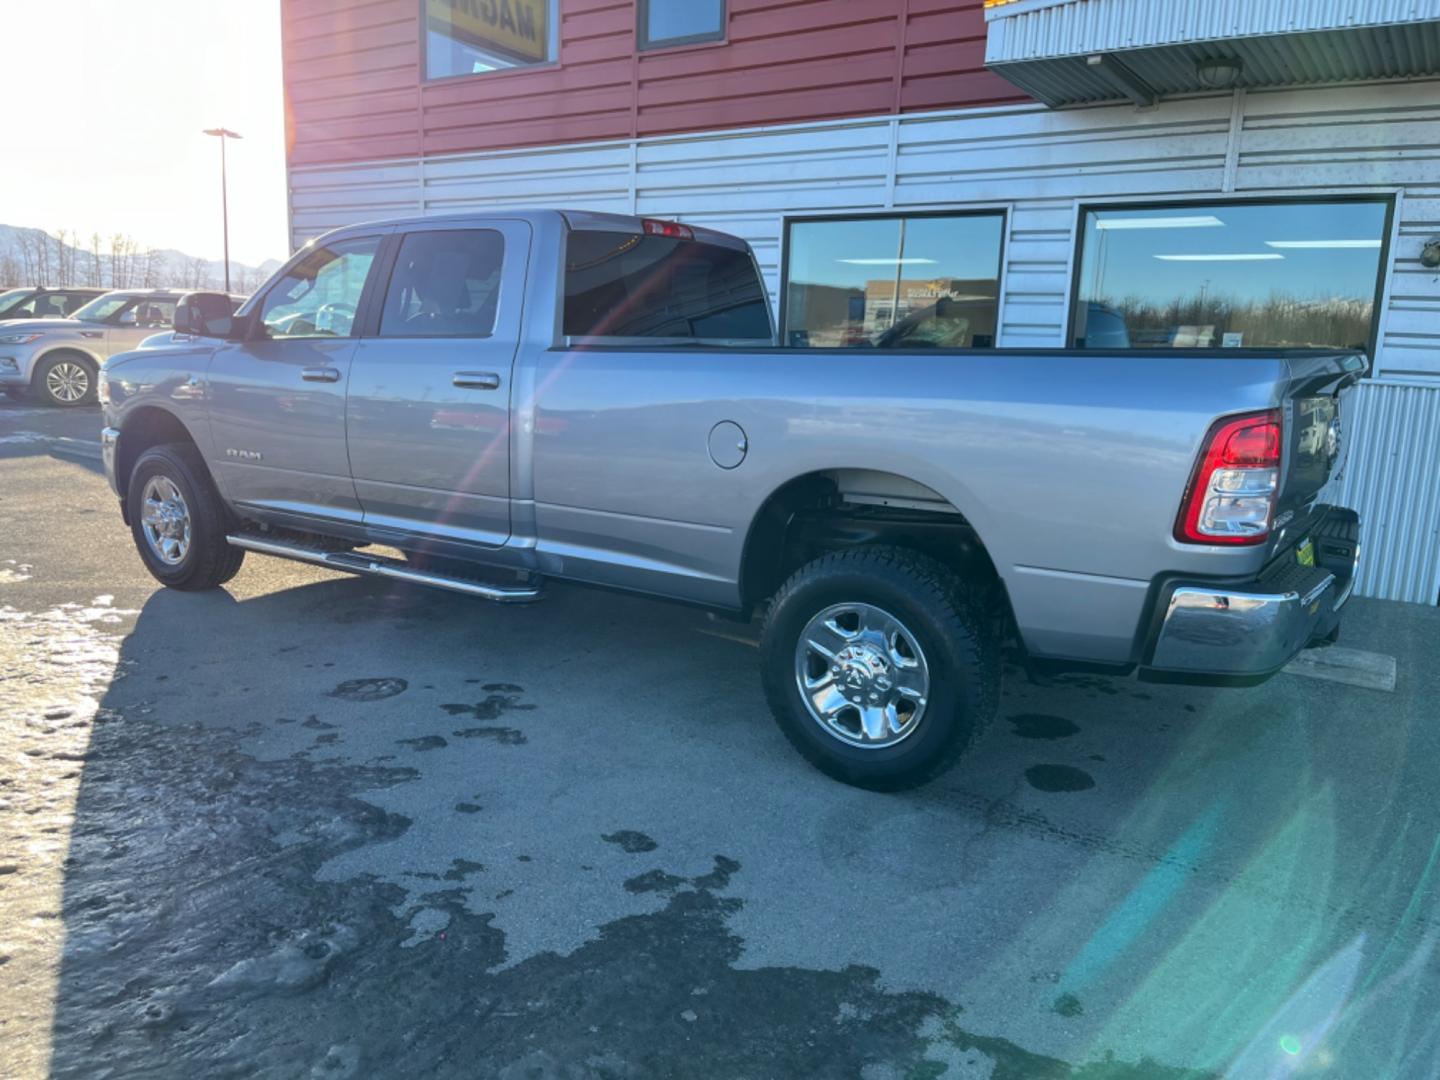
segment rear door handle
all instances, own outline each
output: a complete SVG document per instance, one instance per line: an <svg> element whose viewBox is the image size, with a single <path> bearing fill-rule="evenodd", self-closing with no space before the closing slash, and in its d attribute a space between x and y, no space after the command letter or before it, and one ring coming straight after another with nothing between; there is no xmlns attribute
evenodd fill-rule
<svg viewBox="0 0 1440 1080"><path fill-rule="evenodd" d="M308 367L301 370L302 379L308 381L331 383L339 381L341 374L339 370L331 367Z"/></svg>
<svg viewBox="0 0 1440 1080"><path fill-rule="evenodd" d="M461 388L492 390L500 386L500 375L492 372L456 372L452 378L452 385Z"/></svg>

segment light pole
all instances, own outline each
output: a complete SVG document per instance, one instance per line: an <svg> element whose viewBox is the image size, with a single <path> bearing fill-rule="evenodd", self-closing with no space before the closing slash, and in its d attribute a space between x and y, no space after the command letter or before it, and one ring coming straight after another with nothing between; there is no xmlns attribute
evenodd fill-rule
<svg viewBox="0 0 1440 1080"><path fill-rule="evenodd" d="M225 144L227 139L241 139L242 135L223 127L204 129L204 134L220 138L222 174L222 218L224 253L224 277L226 294L230 292L230 263L228 249L228 202L226 178L226 161Z"/></svg>

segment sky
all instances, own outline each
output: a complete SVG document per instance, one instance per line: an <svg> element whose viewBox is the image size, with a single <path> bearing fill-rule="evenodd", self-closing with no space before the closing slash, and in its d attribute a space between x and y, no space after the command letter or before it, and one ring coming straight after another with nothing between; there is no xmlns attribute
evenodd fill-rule
<svg viewBox="0 0 1440 1080"><path fill-rule="evenodd" d="M279 0L0 0L0 113L0 224L101 234L128 233L144 247L169 248L217 260L222 257L219 141L201 131L223 125L244 137L227 145L231 259L251 264L288 255Z"/></svg>

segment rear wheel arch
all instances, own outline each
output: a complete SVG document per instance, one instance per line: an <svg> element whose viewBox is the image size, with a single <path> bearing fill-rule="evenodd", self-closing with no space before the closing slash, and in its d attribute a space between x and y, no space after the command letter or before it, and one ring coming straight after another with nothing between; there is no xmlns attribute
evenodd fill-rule
<svg viewBox="0 0 1440 1080"><path fill-rule="evenodd" d="M816 471L792 478L771 492L753 517L742 555L739 586L746 606L759 605L772 596L795 570L821 555L860 546L881 544L910 549L932 557L961 576L993 586L1004 599L1004 590L995 562L971 520L935 488L897 472L841 468Z"/></svg>

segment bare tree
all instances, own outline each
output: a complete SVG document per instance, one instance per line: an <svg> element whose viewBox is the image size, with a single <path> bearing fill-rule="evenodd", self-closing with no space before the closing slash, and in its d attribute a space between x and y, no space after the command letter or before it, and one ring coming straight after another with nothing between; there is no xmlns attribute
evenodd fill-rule
<svg viewBox="0 0 1440 1080"><path fill-rule="evenodd" d="M23 284L23 276L20 263L12 252L7 251L0 255L0 287L10 288Z"/></svg>
<svg viewBox="0 0 1440 1080"><path fill-rule="evenodd" d="M159 285L160 253L152 247L146 249L142 258L143 288L154 288Z"/></svg>
<svg viewBox="0 0 1440 1080"><path fill-rule="evenodd" d="M103 283L103 277L100 252L101 244L100 233L92 232L91 243L91 264L89 285L96 287L101 287Z"/></svg>

